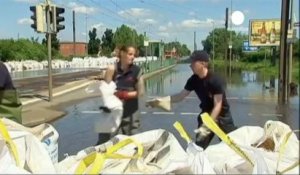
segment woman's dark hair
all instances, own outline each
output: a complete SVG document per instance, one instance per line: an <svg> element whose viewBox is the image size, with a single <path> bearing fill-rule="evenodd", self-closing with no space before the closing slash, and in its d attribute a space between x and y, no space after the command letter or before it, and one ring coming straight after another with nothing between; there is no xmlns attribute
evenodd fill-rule
<svg viewBox="0 0 300 175"><path fill-rule="evenodd" d="M138 53L137 48L131 45L125 46L127 45L122 45L124 46L119 47L119 52L118 57L121 58L121 53L122 51L127 53L129 48L134 48L136 52L136 55Z"/></svg>

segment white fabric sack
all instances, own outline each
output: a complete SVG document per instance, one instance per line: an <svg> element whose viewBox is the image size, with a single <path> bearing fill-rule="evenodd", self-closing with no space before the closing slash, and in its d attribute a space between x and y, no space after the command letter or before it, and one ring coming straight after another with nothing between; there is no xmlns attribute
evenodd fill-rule
<svg viewBox="0 0 300 175"><path fill-rule="evenodd" d="M105 174L157 174L178 173L189 174L191 173L189 165L187 161L188 157L186 153L182 148L179 143L174 136L170 133L163 130L159 129L141 133L136 135L131 136L134 140L143 145L144 149L144 153L141 158L135 159L106 159L102 171L98 173ZM75 170L79 163L88 153L87 149L77 152L77 155L67 157L56 166L57 172L63 174L74 174ZM118 135L110 141L92 148L97 151L104 150L108 147L117 142L128 138L128 136L122 135ZM117 151L117 153L125 155L134 155L136 152L136 145L130 144Z"/></svg>
<svg viewBox="0 0 300 175"><path fill-rule="evenodd" d="M101 80L99 84L99 88L103 101L104 106L110 109L119 109L119 110L123 109L123 105L121 100L113 94L116 92L116 85L112 80L108 85L105 81Z"/></svg>
<svg viewBox="0 0 300 175"><path fill-rule="evenodd" d="M20 130L20 128L13 128L11 124L7 128L9 134L17 149L18 155L20 162L20 166L16 168L16 163L13 156L9 151L9 154L5 153L7 146L0 134L0 166L2 169L2 165L7 165L4 168L6 173L17 171L14 173L19 173L20 169L25 172L40 174L50 174L56 173L54 166L50 157L45 147L37 137L31 133L26 131ZM9 120L5 119L4 121Z"/></svg>
<svg viewBox="0 0 300 175"><path fill-rule="evenodd" d="M198 146L193 142L190 142L187 147L186 151L188 155L188 162L190 167L193 174L216 174L208 159L206 154L202 148Z"/></svg>
<svg viewBox="0 0 300 175"><path fill-rule="evenodd" d="M113 94L116 90L116 84L112 81L108 84L104 81L100 81L98 85L99 92L101 93L101 98L103 106L106 107L112 111L110 113L102 112L95 122L94 125L94 131L97 133L111 133L116 131L119 127L121 123L123 112L123 104L121 100Z"/></svg>
<svg viewBox="0 0 300 175"><path fill-rule="evenodd" d="M48 152L50 156L53 163L57 163L58 161L58 141L59 135L55 128L52 125L45 123L39 125L31 128L32 127L26 127L14 121L5 118L1 118L2 122L4 123L8 130L12 130L25 131L30 133L34 135L37 139L41 141Z"/></svg>
<svg viewBox="0 0 300 175"><path fill-rule="evenodd" d="M228 134L233 141L247 154L254 163L254 167L248 162L231 149L229 146L222 142L218 144L209 146L205 151L208 158L217 174L276 174L276 167L279 156L279 150L272 151L268 151L263 148L258 148L251 145L257 143L261 143L266 137L266 135L271 135L268 133L277 133L275 132L265 132L266 130L260 127L254 126L244 126ZM281 171L291 165L299 159L299 141L296 135L292 134L286 146L287 146L279 165L278 170ZM283 128L286 132L280 132L283 133L289 132L287 130L291 131L291 129L281 122L276 121L269 121L265 124L271 124L275 126L272 130L277 131ZM286 173L289 174L298 173L299 165ZM278 145L282 144L282 138L280 142L276 143ZM277 135L279 139L283 136Z"/></svg>
<svg viewBox="0 0 300 175"><path fill-rule="evenodd" d="M146 102L146 106L152 107L156 107L164 110L165 111L171 111L171 97L169 96L164 96L166 97L161 97L155 98L151 100L149 100Z"/></svg>

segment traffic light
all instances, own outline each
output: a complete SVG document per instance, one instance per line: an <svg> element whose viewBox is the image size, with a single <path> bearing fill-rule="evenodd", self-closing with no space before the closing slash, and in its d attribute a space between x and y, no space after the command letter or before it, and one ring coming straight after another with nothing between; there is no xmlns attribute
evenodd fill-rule
<svg viewBox="0 0 300 175"><path fill-rule="evenodd" d="M58 7L54 5L52 6L51 7L51 16L50 21L53 25L53 29L55 33L60 32L58 31L63 30L65 29L65 25L61 24L61 23L65 21L65 18L63 16L59 16L62 15L65 11L65 9L60 7Z"/></svg>
<svg viewBox="0 0 300 175"><path fill-rule="evenodd" d="M41 33L46 31L45 22L45 7L44 9L43 5L38 5L34 6L30 6L30 11L34 12L33 13L31 17L32 21L33 19L33 24L31 24L31 26L35 31L40 32L41 32Z"/></svg>
<svg viewBox="0 0 300 175"><path fill-rule="evenodd" d="M226 8L225 19L225 27L227 31L228 28L228 8Z"/></svg>

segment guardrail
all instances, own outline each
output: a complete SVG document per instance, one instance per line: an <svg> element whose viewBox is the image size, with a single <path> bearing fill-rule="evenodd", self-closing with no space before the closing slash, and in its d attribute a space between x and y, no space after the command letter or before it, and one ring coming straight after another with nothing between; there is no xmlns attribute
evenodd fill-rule
<svg viewBox="0 0 300 175"><path fill-rule="evenodd" d="M140 66L141 70L142 68L143 73L148 73L153 72L160 69L173 65L175 65L177 63L176 59L172 58L164 60L149 61L145 62L140 62L134 63L139 66Z"/></svg>

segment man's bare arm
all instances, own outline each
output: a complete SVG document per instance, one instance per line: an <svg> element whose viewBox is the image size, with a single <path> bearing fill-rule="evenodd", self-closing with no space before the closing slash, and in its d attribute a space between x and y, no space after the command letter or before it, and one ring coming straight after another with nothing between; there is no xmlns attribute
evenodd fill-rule
<svg viewBox="0 0 300 175"><path fill-rule="evenodd" d="M190 94L190 91L188 91L184 89L182 91L178 93L171 96L171 102L174 103L182 101L184 98Z"/></svg>
<svg viewBox="0 0 300 175"><path fill-rule="evenodd" d="M221 94L217 94L215 95L214 96L214 107L211 113L211 116L216 122L221 111L222 105L222 101L223 95Z"/></svg>

